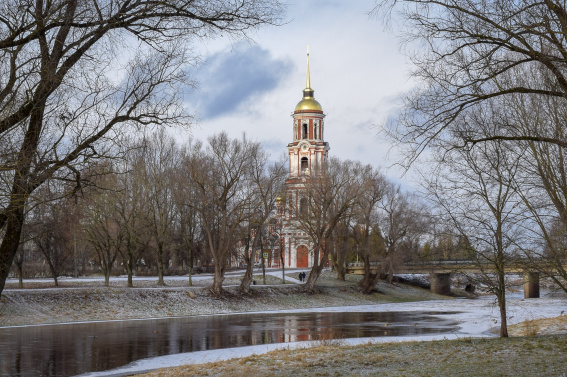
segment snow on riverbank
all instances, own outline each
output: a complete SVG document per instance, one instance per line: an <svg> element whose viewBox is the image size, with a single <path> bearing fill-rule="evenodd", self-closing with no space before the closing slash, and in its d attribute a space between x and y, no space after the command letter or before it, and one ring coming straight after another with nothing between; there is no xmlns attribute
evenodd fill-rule
<svg viewBox="0 0 567 377"><path fill-rule="evenodd" d="M143 319L198 315L207 315L248 312L263 313L375 311L380 312L404 311L427 312L451 312L442 316L461 324L457 333L431 336L393 337L341 339L339 343L347 345L374 342L392 342L418 340L450 339L468 337L496 336L491 331L499 326L499 309L492 295L476 299L454 299L435 295L423 289L402 284L388 284L381 281L377 287L381 294L363 295L356 286L357 277L349 276L347 282L338 282L330 271L322 275L319 294L308 294L300 290L296 277L299 271L286 271L286 285L281 284L281 271L267 271L267 285L253 286L250 295L241 295L236 293L239 278L238 273L228 275L225 281L227 294L219 299L211 296L208 287L213 279L209 273L193 276L194 287L187 286L188 276L166 277L167 288L155 286L156 277L137 277L134 282L136 288L125 288L125 278L111 278L111 287L103 287L101 278L61 279L61 285L65 288L52 288L50 279L25 281L24 285L30 289L14 289L17 282L9 281L10 289L6 289L0 299L0 326L36 325L73 322ZM319 342L297 342L291 343L251 346L171 355L141 360L116 370L88 374L88 376L115 376L136 373L166 367L209 362L265 353L278 348L302 348L322 344ZM565 296L526 300L519 298L520 292L508 296L508 319L510 325L529 320L558 317L567 312L567 300ZM261 271L255 271L255 280L262 282Z"/></svg>
<svg viewBox="0 0 567 377"><path fill-rule="evenodd" d="M212 281L212 275L200 276L202 286L187 286L187 277L168 277L166 281L167 287L158 287L155 283L157 278L142 278L135 282L135 288L126 288L124 282L120 285L115 281L111 287L100 287L101 279L65 279L66 287L54 288L48 284L36 281L25 282L25 286L36 286L29 289L5 289L0 300L0 327L76 322L172 317L290 309L374 304L395 301L415 301L442 298L423 289L402 284L396 285L379 282L378 287L384 294L364 295L356 286L355 281L339 282L330 272L321 277L320 294L310 294L302 291L300 285L293 283L298 280L287 276L285 286L275 275L282 273L272 270L265 281L270 285L254 285L249 294L238 294L239 275L227 277L225 288L226 294L219 298L212 296L208 286ZM263 281L263 277L256 275L259 284ZM289 274L296 277L297 270ZM203 284L208 277L208 285Z"/></svg>
<svg viewBox="0 0 567 377"><path fill-rule="evenodd" d="M396 311L443 312L443 318L459 322L459 329L456 333L435 335L341 339L339 344L352 345L377 342L428 341L432 340L495 336L494 329L499 324L499 311L494 299L490 297L484 297L476 300L462 299L368 305L277 311L282 313L301 312L363 312L367 311L388 312ZM309 347L322 344L317 341L261 345L177 354L141 360L120 368L109 371L84 374L83 377L119 376L144 372L156 369L191 364L198 364L248 356L265 353L278 349L292 349ZM508 316L510 325L528 320L557 317L563 315L567 308L567 298L542 298L540 299L508 299Z"/></svg>

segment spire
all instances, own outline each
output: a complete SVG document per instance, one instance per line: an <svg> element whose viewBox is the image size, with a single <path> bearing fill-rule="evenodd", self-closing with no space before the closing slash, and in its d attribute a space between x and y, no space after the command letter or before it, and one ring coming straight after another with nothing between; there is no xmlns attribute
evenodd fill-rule
<svg viewBox="0 0 567 377"><path fill-rule="evenodd" d="M306 87L303 91L303 99L314 99L314 91L310 86L310 75L309 54L309 46L307 46L307 64L306 83Z"/></svg>
<svg viewBox="0 0 567 377"><path fill-rule="evenodd" d="M310 74L309 57L309 46L307 46L307 66L306 83L306 89L310 89Z"/></svg>
<svg viewBox="0 0 567 377"><path fill-rule="evenodd" d="M318 101L314 100L314 90L310 86L310 73L309 50L309 46L307 46L307 59L306 82L306 87L303 91L303 96L301 101L297 105L295 109L294 113L306 111L311 111L322 112L322 108Z"/></svg>

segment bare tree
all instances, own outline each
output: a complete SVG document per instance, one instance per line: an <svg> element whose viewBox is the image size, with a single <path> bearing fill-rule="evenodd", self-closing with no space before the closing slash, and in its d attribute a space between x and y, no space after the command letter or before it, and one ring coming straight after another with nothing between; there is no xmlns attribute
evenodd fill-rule
<svg viewBox="0 0 567 377"><path fill-rule="evenodd" d="M202 240L201 225L198 213L196 209L199 198L198 193L198 188L193 181L191 177L190 170L189 156L192 145L188 144L183 150L182 162L176 170L174 177L176 189L174 192L174 203L176 207L177 217L179 221L178 235L181 249L185 250L187 260L188 276L188 280L190 287L192 284L192 278L194 258L199 255L202 249Z"/></svg>
<svg viewBox="0 0 567 377"><path fill-rule="evenodd" d="M158 270L158 285L164 285L164 270L169 266L168 262L173 251L173 245L172 241L177 220L176 216L174 194L176 189L174 176L177 168L181 163L181 156L180 151L172 137L167 135L164 129L161 129L149 137L145 139L140 159L136 165L136 172L142 178L139 182L143 187L142 195L147 209L145 219L149 231L152 235L150 246L155 251Z"/></svg>
<svg viewBox="0 0 567 377"><path fill-rule="evenodd" d="M355 229L355 238L358 244L359 252L364 263L364 275L360 283L364 293L374 292L377 281L385 279L392 283L394 271L406 262L410 260L415 250L419 245L420 239L427 231L426 209L419 198L414 194L402 191L401 187L387 181L382 177L378 176L372 183L369 190L362 197L362 212L359 212L360 220ZM373 273L371 267L373 261L377 267L377 271Z"/></svg>
<svg viewBox="0 0 567 377"><path fill-rule="evenodd" d="M371 261L377 262L379 257L385 253L383 240L378 222L378 205L382 201L389 184L385 176L374 169L367 172L365 188L361 193L354 209L353 235L356 246L356 251L360 256L364 266L364 272L363 277L359 284L363 289L364 292L371 292L374 288L376 284L376 280L379 274L372 274L371 269Z"/></svg>
<svg viewBox="0 0 567 377"><path fill-rule="evenodd" d="M506 296L506 284L505 275L513 264L516 247L521 243L522 234L519 213L519 199L514 190L513 184L519 165L515 152L507 147L505 141L477 145L472 150L462 149L444 158L444 169L437 170L429 188L441 215L458 230L458 234L465 237L470 244L472 254L481 273L473 277L487 286L496 296L500 310L500 337L507 337Z"/></svg>
<svg viewBox="0 0 567 377"><path fill-rule="evenodd" d="M391 283L394 270L409 259L411 258L412 248L418 241L420 236L427 232L426 209L420 201L414 194L403 192L399 185L390 184L386 189L379 205L378 224L384 244L384 253L381 257L380 269Z"/></svg>
<svg viewBox="0 0 567 377"><path fill-rule="evenodd" d="M82 226L88 242L94 252L95 259L104 274L105 282L105 286L110 286L110 277L119 253L119 249L123 241L124 234L123 229L116 220L116 200L117 175L113 173L113 167L111 161L107 161L103 164L99 164L96 170L108 172L100 175L97 180L96 187L91 187L88 194L82 204L84 219Z"/></svg>
<svg viewBox="0 0 567 377"><path fill-rule="evenodd" d="M224 132L209 138L207 148L203 148L200 144L196 143L192 149L188 165L189 171L197 189L198 200L192 204L200 216L206 244L213 261L215 270L212 291L217 296L222 294L222 284L231 253L237 242L237 232L243 223L250 220L249 206L254 195L250 187L251 167L255 157L260 149L259 143L249 141L244 134L241 139L229 139L228 135Z"/></svg>
<svg viewBox="0 0 567 377"><path fill-rule="evenodd" d="M306 233L310 240L313 250L313 266L311 270L304 289L310 292L314 292L316 282L320 275L323 268L328 261L329 247L332 241L332 233L341 220L351 211L364 185L362 171L368 168L358 162L348 161L341 161L336 158L331 158L319 169L314 169L311 176L306 181L305 193L299 193L304 196L305 209L300 209L296 215L296 221L297 227Z"/></svg>
<svg viewBox="0 0 567 377"><path fill-rule="evenodd" d="M261 238L264 232L269 225L267 222L270 217L274 215L275 206L278 195L283 190L284 179L286 175L286 161L281 160L275 162L269 163L267 153L260 149L252 157L250 161L250 180L251 200L249 209L253 214L248 223L253 226L246 227L249 231L248 239L252 239L251 247L244 249L244 257L246 265L246 270L240 285L240 291L244 293L248 293L252 282L252 275L254 264L256 250L261 242ZM267 231L267 239L274 236L274 232Z"/></svg>
<svg viewBox="0 0 567 377"><path fill-rule="evenodd" d="M352 226L352 220L351 216L347 216L341 220L333 232L331 246L329 250L330 259L337 274L337 280L345 281L346 277L346 269L347 257L349 254L353 254L353 244L354 246L351 224Z"/></svg>
<svg viewBox="0 0 567 377"><path fill-rule="evenodd" d="M140 153L139 149L134 148L130 150L125 159L117 161L116 187L111 188L114 200L114 204L112 216L117 226L120 230L120 237L116 239L118 251L127 274L127 287L133 287L133 276L140 261L141 257L143 251L149 243L150 237L148 237L148 225L146 220L146 216L148 212L148 204L144 195L144 183L141 179L140 168L143 172L143 167L136 164L141 164L140 159L136 159L136 153ZM136 141L126 141L125 144L135 144L131 147L135 147Z"/></svg>
<svg viewBox="0 0 567 377"><path fill-rule="evenodd" d="M55 286L58 286L58 277L64 272L68 272L73 261L73 254L71 251L71 237L65 215L68 209L70 203L64 198L59 197L60 193L54 185L43 185L36 193L29 216L30 225L28 228L28 236L36 248L44 258L54 281Z"/></svg>
<svg viewBox="0 0 567 377"><path fill-rule="evenodd" d="M178 88L186 83L184 65L194 60L188 53L191 40L198 38L210 38L222 33L235 36L244 35L247 30L266 24L277 24L282 7L278 0L260 1L253 0L233 2L228 0L196 1L175 0L160 2L141 0L92 1L62 0L51 1L7 0L0 2L0 68L3 77L0 86L0 131L3 181L7 184L1 188L0 229L5 232L0 247L0 293L3 288L20 240L25 205L33 191L47 180L54 177L81 182L80 165L107 153L106 145L128 126L179 124L188 120L178 101Z"/></svg>
<svg viewBox="0 0 567 377"><path fill-rule="evenodd" d="M563 290L567 291L567 272L564 267L567 259L562 240L563 230L567 225L567 189L566 152L564 147L555 144L527 141L517 147L517 154L522 166L515 178L514 188L522 200L525 211L525 234L530 236L530 242L525 245L518 245L524 258L532 262L526 267L552 278ZM526 95L517 95L507 101L508 117L513 118L515 123L524 129L535 128L542 129L554 134L557 139L567 140L565 131L564 120L567 115L566 99Z"/></svg>
<svg viewBox="0 0 567 377"><path fill-rule="evenodd" d="M345 220L345 229L343 229L343 239L339 245L344 250L336 249L336 265L338 277L343 280L345 264L344 260L347 252L351 251L360 256L364 266L364 276L360 283L361 287L366 287L367 284L376 285L369 281L373 278L370 265L372 259L376 262L377 257L383 253L383 243L380 237L380 231L377 222L377 217L378 205L383 197L386 189L389 184L385 176L375 169L368 166L362 172L363 189L361 190L358 198Z"/></svg>
<svg viewBox="0 0 567 377"><path fill-rule="evenodd" d="M564 1L552 0L541 1L533 0L511 1L490 0L482 1L442 0L381 0L374 10L374 15L390 16L392 11L408 23L403 40L410 45L411 60L416 66L413 75L420 80L420 85L406 97L404 109L396 124L392 124L391 134L396 139L411 147L409 158L410 163L428 146L458 147L496 139L553 143L563 147L567 146L566 141L548 130L535 127L523 128L512 122L499 129L500 132L487 135L465 119L472 112L478 112L485 102L497 99L504 99L525 93L540 97L567 98L567 72L564 65L567 61L565 30L567 25L567 9Z"/></svg>

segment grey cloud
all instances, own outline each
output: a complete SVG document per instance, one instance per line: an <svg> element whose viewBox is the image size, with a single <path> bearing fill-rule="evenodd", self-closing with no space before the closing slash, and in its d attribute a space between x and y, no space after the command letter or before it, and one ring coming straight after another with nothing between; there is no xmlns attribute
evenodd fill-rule
<svg viewBox="0 0 567 377"><path fill-rule="evenodd" d="M293 68L293 64L287 60L273 58L268 51L257 46L250 46L243 44L239 44L230 52L217 53L209 57L197 73L196 77L201 89L198 93L193 92L191 96L197 104L198 113L201 119L210 119L234 112L243 104L253 97L268 92L276 87L281 81L287 77Z"/></svg>

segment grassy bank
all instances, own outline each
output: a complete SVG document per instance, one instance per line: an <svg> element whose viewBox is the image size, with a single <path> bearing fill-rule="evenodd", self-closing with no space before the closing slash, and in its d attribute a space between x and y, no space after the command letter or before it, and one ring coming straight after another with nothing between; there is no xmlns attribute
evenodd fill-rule
<svg viewBox="0 0 567 377"><path fill-rule="evenodd" d="M143 375L144 377L211 376L375 376L533 376L567 376L567 336L555 335L553 336L521 337L504 339L496 338L449 340L441 341L359 345L361 346L342 346L335 341L313 348L293 350L280 350L261 355L213 363L160 370Z"/></svg>
<svg viewBox="0 0 567 377"><path fill-rule="evenodd" d="M102 287L97 285L87 286L88 282L75 283L66 280L67 287L54 289L50 287L34 284L34 289L16 289L4 291L0 300L0 326L9 326L84 321L99 321L121 319L155 318L260 311L299 309L354 305L367 305L381 303L417 301L448 298L434 294L424 289L402 284L378 283L379 292L369 295L362 294L356 283L357 277L351 277L345 282L338 282L329 272L321 278L318 293L310 294L303 292L301 286L293 284L280 284L281 280L271 276L267 282L274 285L255 285L249 294L239 294L237 286L225 286L226 294L219 298L213 297L207 286L187 286L185 281L171 281L168 287L148 286L133 288L121 286ZM236 284L239 280L232 278L227 282Z"/></svg>

